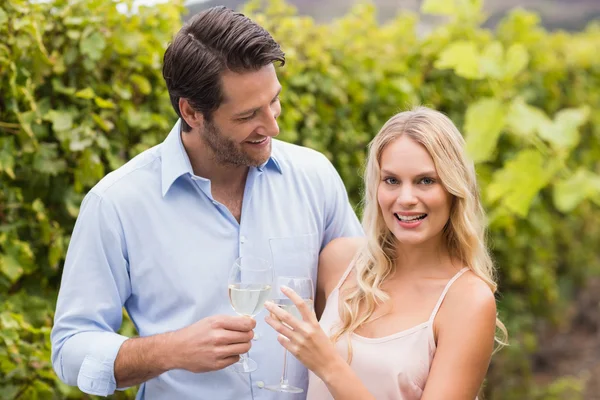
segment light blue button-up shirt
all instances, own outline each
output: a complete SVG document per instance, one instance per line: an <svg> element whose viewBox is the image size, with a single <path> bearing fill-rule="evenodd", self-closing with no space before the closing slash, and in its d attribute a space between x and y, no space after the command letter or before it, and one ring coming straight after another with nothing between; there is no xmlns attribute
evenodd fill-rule
<svg viewBox="0 0 600 400"><path fill-rule="evenodd" d="M179 120L164 142L144 152L100 181L84 198L66 258L51 339L53 366L61 380L87 393L105 396L115 392L114 362L120 347L127 338L116 333L122 322L122 307L126 308L141 337L180 329L209 316L220 314L235 315L228 300L227 283L229 270L237 257L243 255L257 256L273 261L275 275L307 275L278 257L309 253L316 254L309 273L315 280L318 252L335 237L362 235L361 227L349 203L343 183L331 163L321 153L273 139L272 157L261 167L249 168L239 224L226 207L213 199L210 180L195 176L181 140ZM276 339L276 332L264 322L264 311L256 317L257 340L253 340L250 355L258 364L258 370L250 374L241 374L229 368L209 373L193 373L183 370L169 371L141 385L136 399L205 399L248 399L273 400L282 398L303 399L306 394L290 395L267 391L262 386L279 382L283 363L283 349ZM290 383L307 389L307 371L291 355L288 359L288 377Z"/></svg>

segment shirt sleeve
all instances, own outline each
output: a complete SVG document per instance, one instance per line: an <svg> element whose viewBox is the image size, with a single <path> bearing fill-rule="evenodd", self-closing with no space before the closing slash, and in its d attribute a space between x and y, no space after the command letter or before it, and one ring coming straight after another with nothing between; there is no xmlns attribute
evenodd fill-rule
<svg viewBox="0 0 600 400"><path fill-rule="evenodd" d="M328 195L326 199L326 203L325 225L322 249L331 241L339 237L359 237L364 235L361 225L349 201L348 195L344 184L340 176L334 166L327 160L328 173L325 174L325 190Z"/></svg>
<svg viewBox="0 0 600 400"><path fill-rule="evenodd" d="M116 333L122 322L122 307L131 293L125 242L119 218L113 205L107 200L94 193L90 192L83 201L67 252L57 303L54 324L51 334L52 354L53 367L60 379L68 385L77 386L85 393L102 396L107 396L115 392L114 362L121 345L128 338Z"/></svg>

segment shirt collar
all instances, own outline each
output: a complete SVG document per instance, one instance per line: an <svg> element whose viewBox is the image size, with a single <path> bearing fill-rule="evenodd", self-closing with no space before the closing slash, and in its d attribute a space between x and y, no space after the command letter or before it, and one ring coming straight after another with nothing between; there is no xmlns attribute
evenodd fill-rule
<svg viewBox="0 0 600 400"><path fill-rule="evenodd" d="M184 148L181 137L181 120L179 119L170 132L162 144L161 149L161 166L162 194L164 197L172 185L180 176L187 174L193 174L193 172L189 158Z"/></svg>
<svg viewBox="0 0 600 400"><path fill-rule="evenodd" d="M164 197L175 181L181 176L187 174L193 176L193 170L188 156L183 145L181 137L181 118L176 123L161 146L161 168L162 194ZM266 168L272 168L282 174L281 166L277 159L275 152L276 145L274 140L272 143L272 152L271 156L267 161L257 168L261 173Z"/></svg>
<svg viewBox="0 0 600 400"><path fill-rule="evenodd" d="M271 146L272 144L271 154L270 158L264 163L258 167L257 168L259 172L264 172L262 171L266 168L271 168L275 170L281 174L283 173L282 171L280 162L278 161L278 157L276 153L276 141L272 139L272 141Z"/></svg>

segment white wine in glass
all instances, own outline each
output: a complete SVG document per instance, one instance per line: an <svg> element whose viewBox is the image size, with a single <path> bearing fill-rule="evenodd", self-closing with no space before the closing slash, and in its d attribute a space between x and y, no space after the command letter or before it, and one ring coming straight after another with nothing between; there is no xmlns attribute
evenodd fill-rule
<svg viewBox="0 0 600 400"><path fill-rule="evenodd" d="M271 291L271 284L229 284L229 294L230 302L233 308L238 314L253 317L261 311L264 307L264 303L268 298Z"/></svg>
<svg viewBox="0 0 600 400"><path fill-rule="evenodd" d="M269 262L261 258L250 256L242 256L235 261L229 275L228 284L229 299L232 307L237 314L244 316L253 317L259 313L264 307L264 303L269 297L273 280L273 270ZM248 354L241 354L239 361L231 366L238 372L247 373L255 371L258 367L256 362L249 357Z"/></svg>

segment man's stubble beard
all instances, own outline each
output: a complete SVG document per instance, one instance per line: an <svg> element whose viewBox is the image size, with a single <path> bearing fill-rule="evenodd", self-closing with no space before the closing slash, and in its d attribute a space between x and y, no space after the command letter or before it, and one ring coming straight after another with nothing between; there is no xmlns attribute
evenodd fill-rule
<svg viewBox="0 0 600 400"><path fill-rule="evenodd" d="M250 155L242 149L241 145L231 139L224 136L216 125L212 121L204 123L204 128L201 133L201 139L213 152L216 161L220 164L235 166L258 167L268 160L270 153L270 149L265 157L258 159Z"/></svg>

